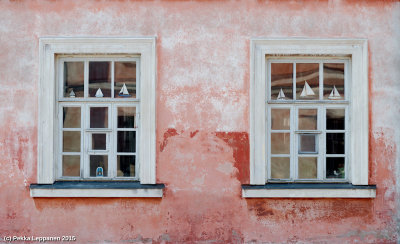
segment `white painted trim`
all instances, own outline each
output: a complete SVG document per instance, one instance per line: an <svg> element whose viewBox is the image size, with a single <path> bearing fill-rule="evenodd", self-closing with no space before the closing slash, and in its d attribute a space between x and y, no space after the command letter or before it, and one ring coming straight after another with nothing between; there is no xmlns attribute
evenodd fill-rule
<svg viewBox="0 0 400 244"><path fill-rule="evenodd" d="M33 197L144 197L159 198L163 197L163 189L30 189L30 196Z"/></svg>
<svg viewBox="0 0 400 244"><path fill-rule="evenodd" d="M39 55L40 61L38 102L39 104L38 127L38 152L37 183L42 184L53 184L56 178L55 164L57 157L55 147L57 138L56 123L57 119L56 110L56 102L55 98L56 92L56 65L55 61L57 55L72 55L76 54L89 55L99 53L106 55L140 55L140 96L141 101L140 106L140 117L141 121L140 132L140 150L139 148L140 180L141 184L156 184L156 117L155 113L156 109L156 37L132 38L79 38L59 37L57 38L40 38L39 43Z"/></svg>
<svg viewBox="0 0 400 244"><path fill-rule="evenodd" d="M368 134L369 130L368 111L368 48L366 39L306 39L298 38L276 39L260 39L251 39L250 52L250 164L250 184L255 185L264 185L266 181L267 168L266 163L266 147L265 143L266 129L265 117L266 107L265 98L266 100L266 56L278 55L317 55L316 58L325 55L333 55L339 57L351 57L351 66L350 75L351 85L350 90L352 90L349 109L350 125L350 148L349 157L351 173L350 177L352 185L368 185Z"/></svg>
<svg viewBox="0 0 400 244"><path fill-rule="evenodd" d="M242 197L245 198L376 198L376 189L242 189Z"/></svg>

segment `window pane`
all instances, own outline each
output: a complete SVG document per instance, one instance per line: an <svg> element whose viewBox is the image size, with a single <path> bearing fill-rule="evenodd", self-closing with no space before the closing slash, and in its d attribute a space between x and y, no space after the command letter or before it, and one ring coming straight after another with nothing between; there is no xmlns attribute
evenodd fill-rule
<svg viewBox="0 0 400 244"><path fill-rule="evenodd" d="M315 157L299 157L298 160L298 178L301 179L316 179L317 177L317 158Z"/></svg>
<svg viewBox="0 0 400 244"><path fill-rule="evenodd" d="M324 84L323 82L324 88L324 99L335 100L343 100L344 98L345 93L344 88L344 64L342 63L326 63L323 65L324 79Z"/></svg>
<svg viewBox="0 0 400 244"><path fill-rule="evenodd" d="M136 132L134 131L118 131L117 138L117 152L136 152Z"/></svg>
<svg viewBox="0 0 400 244"><path fill-rule="evenodd" d="M134 177L135 175L135 156L126 156L118 155L117 158L117 176L120 177Z"/></svg>
<svg viewBox="0 0 400 244"><path fill-rule="evenodd" d="M89 62L89 96L92 97L111 97L111 62Z"/></svg>
<svg viewBox="0 0 400 244"><path fill-rule="evenodd" d="M81 108L79 107L63 107L63 128L80 128L81 126Z"/></svg>
<svg viewBox="0 0 400 244"><path fill-rule="evenodd" d="M84 97L84 62L64 62L64 97Z"/></svg>
<svg viewBox="0 0 400 244"><path fill-rule="evenodd" d="M114 97L117 98L122 98L127 97L132 98L136 98L136 63L134 62L115 62L115 78ZM124 86L125 83L125 88Z"/></svg>
<svg viewBox="0 0 400 244"><path fill-rule="evenodd" d="M106 134L92 134L92 150L106 150L106 140L107 138Z"/></svg>
<svg viewBox="0 0 400 244"><path fill-rule="evenodd" d="M345 109L327 109L326 112L326 129L329 130L344 130L345 128Z"/></svg>
<svg viewBox="0 0 400 244"><path fill-rule="evenodd" d="M271 109L271 129L274 130L289 130L290 128L290 109Z"/></svg>
<svg viewBox="0 0 400 244"><path fill-rule="evenodd" d="M90 128L108 128L108 107L90 107Z"/></svg>
<svg viewBox="0 0 400 244"><path fill-rule="evenodd" d="M299 153L317 153L316 138L317 135L303 134L301 134L299 135L300 139L300 144Z"/></svg>
<svg viewBox="0 0 400 244"><path fill-rule="evenodd" d="M135 128L137 127L135 123L136 109L136 107L118 107L118 128Z"/></svg>
<svg viewBox="0 0 400 244"><path fill-rule="evenodd" d="M75 176L79 177L80 175L80 156L78 155L63 155L62 160L62 175L65 176Z"/></svg>
<svg viewBox="0 0 400 244"><path fill-rule="evenodd" d="M290 133L271 133L271 153L274 154L289 154L290 152Z"/></svg>
<svg viewBox="0 0 400 244"><path fill-rule="evenodd" d="M326 136L326 153L329 154L344 154L345 152L345 134L343 133L327 133Z"/></svg>
<svg viewBox="0 0 400 244"><path fill-rule="evenodd" d="M90 176L93 177L98 177L107 176L108 164L108 156L106 155L90 155Z"/></svg>
<svg viewBox="0 0 400 244"><path fill-rule="evenodd" d="M63 152L80 152L81 144L81 132L79 131L63 131Z"/></svg>
<svg viewBox="0 0 400 244"><path fill-rule="evenodd" d="M298 116L299 116L299 120L298 129L301 130L317 130L317 109L299 109Z"/></svg>
<svg viewBox="0 0 400 244"><path fill-rule="evenodd" d="M289 179L290 177L290 158L286 157L272 157L271 160L271 178L274 179Z"/></svg>
<svg viewBox="0 0 400 244"><path fill-rule="evenodd" d="M293 99L293 64L291 63L271 63L271 99L274 100L288 100Z"/></svg>
<svg viewBox="0 0 400 244"><path fill-rule="evenodd" d="M326 160L326 178L344 178L345 176L345 161L344 157L327 157Z"/></svg>
<svg viewBox="0 0 400 244"><path fill-rule="evenodd" d="M301 100L319 100L319 63L297 63L296 66L296 99Z"/></svg>

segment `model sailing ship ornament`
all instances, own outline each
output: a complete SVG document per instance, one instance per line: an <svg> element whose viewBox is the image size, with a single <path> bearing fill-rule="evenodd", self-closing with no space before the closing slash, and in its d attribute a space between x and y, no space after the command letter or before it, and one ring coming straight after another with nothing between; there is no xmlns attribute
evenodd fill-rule
<svg viewBox="0 0 400 244"><path fill-rule="evenodd" d="M302 97L306 98L310 96L314 96L315 94L312 89L307 82L306 80L305 83L305 84L302 91L300 95L300 97Z"/></svg>
<svg viewBox="0 0 400 244"><path fill-rule="evenodd" d="M73 90L73 88L69 94L70 99L71 98L75 98L76 97L74 91Z"/></svg>
<svg viewBox="0 0 400 244"><path fill-rule="evenodd" d="M129 97L131 96L128 91L126 86L124 82L122 89L121 87L121 89L119 93L119 96L125 97Z"/></svg>
<svg viewBox="0 0 400 244"><path fill-rule="evenodd" d="M103 97L104 96L100 88L99 88L96 93L95 96L96 97Z"/></svg>
<svg viewBox="0 0 400 244"><path fill-rule="evenodd" d="M335 100L341 99L341 95L340 94L336 88L335 85L334 86L328 98L328 99Z"/></svg>
<svg viewBox="0 0 400 244"><path fill-rule="evenodd" d="M285 100L286 98L284 93L282 89L283 88L281 88L277 98L277 100Z"/></svg>

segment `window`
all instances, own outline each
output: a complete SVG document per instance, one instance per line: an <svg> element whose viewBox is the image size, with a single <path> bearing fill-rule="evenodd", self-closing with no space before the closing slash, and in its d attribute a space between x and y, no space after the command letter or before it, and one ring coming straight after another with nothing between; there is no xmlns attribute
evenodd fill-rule
<svg viewBox="0 0 400 244"><path fill-rule="evenodd" d="M250 151L250 185L242 187L242 197L375 197L375 186L368 186L368 113L367 44L365 40L279 39L253 40L251 48L251 64L252 74L251 78Z"/></svg>
<svg viewBox="0 0 400 244"><path fill-rule="evenodd" d="M155 145L155 82L156 77L155 38L40 38L39 123L38 142L38 184L31 184L31 197L162 197L164 184L156 184Z"/></svg>

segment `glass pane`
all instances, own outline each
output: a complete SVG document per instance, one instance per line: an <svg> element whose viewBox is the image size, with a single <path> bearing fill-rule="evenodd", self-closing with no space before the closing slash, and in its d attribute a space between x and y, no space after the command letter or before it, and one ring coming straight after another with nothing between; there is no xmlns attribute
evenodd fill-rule
<svg viewBox="0 0 400 244"><path fill-rule="evenodd" d="M63 152L80 152L81 144L81 132L79 131L63 131Z"/></svg>
<svg viewBox="0 0 400 244"><path fill-rule="evenodd" d="M345 109L327 109L326 112L326 129L329 130L344 130L345 128Z"/></svg>
<svg viewBox="0 0 400 244"><path fill-rule="evenodd" d="M289 100L293 99L293 64L291 63L271 63L271 99L274 100Z"/></svg>
<svg viewBox="0 0 400 244"><path fill-rule="evenodd" d="M89 96L92 97L111 97L111 62L89 62Z"/></svg>
<svg viewBox="0 0 400 244"><path fill-rule="evenodd" d="M271 178L274 179L289 179L290 177L290 158L286 157L272 157L271 160Z"/></svg>
<svg viewBox="0 0 400 244"><path fill-rule="evenodd" d="M93 177L100 177L107 176L108 166L108 156L106 155L90 155L90 176Z"/></svg>
<svg viewBox="0 0 400 244"><path fill-rule="evenodd" d="M135 124L136 108L136 107L118 107L118 128L135 128L138 126Z"/></svg>
<svg viewBox="0 0 400 244"><path fill-rule="evenodd" d="M324 99L335 100L343 100L344 98L345 93L344 88L344 64L342 63L325 63L324 65L323 63L324 81L324 89L323 93L324 95Z"/></svg>
<svg viewBox="0 0 400 244"><path fill-rule="evenodd" d="M326 160L326 178L344 178L345 176L345 161L344 157L327 157Z"/></svg>
<svg viewBox="0 0 400 244"><path fill-rule="evenodd" d="M92 150L106 150L106 140L107 138L106 134L92 134Z"/></svg>
<svg viewBox="0 0 400 244"><path fill-rule="evenodd" d="M316 135L305 134L301 134L300 137L300 144L299 153L317 153L316 140Z"/></svg>
<svg viewBox="0 0 400 244"><path fill-rule="evenodd" d="M135 156L126 156L118 155L117 158L117 176L120 177L134 177L135 175Z"/></svg>
<svg viewBox="0 0 400 244"><path fill-rule="evenodd" d="M78 155L63 155L62 160L62 175L65 176L75 176L79 177L80 175L80 156Z"/></svg>
<svg viewBox="0 0 400 244"><path fill-rule="evenodd" d="M84 97L84 62L64 62L64 97L70 97L72 98L77 97Z"/></svg>
<svg viewBox="0 0 400 244"><path fill-rule="evenodd" d="M271 153L274 154L289 154L290 152L290 133L271 133Z"/></svg>
<svg viewBox="0 0 400 244"><path fill-rule="evenodd" d="M290 109L271 109L271 129L274 130L289 130L290 128Z"/></svg>
<svg viewBox="0 0 400 244"><path fill-rule="evenodd" d="M127 97L132 98L136 98L136 63L134 62L115 62L115 76L114 97L117 98L122 98Z"/></svg>
<svg viewBox="0 0 400 244"><path fill-rule="evenodd" d="M327 133L326 136L326 153L329 154L344 154L345 152L345 134L343 133Z"/></svg>
<svg viewBox="0 0 400 244"><path fill-rule="evenodd" d="M298 129L301 130L317 130L317 109L299 109L298 116L299 116L299 120Z"/></svg>
<svg viewBox="0 0 400 244"><path fill-rule="evenodd" d="M90 128L108 128L108 107L90 107Z"/></svg>
<svg viewBox="0 0 400 244"><path fill-rule="evenodd" d="M118 131L117 138L117 152L136 152L136 132L134 131Z"/></svg>
<svg viewBox="0 0 400 244"><path fill-rule="evenodd" d="M80 128L81 126L81 108L79 107L63 107L63 128Z"/></svg>
<svg viewBox="0 0 400 244"><path fill-rule="evenodd" d="M296 66L296 99L301 100L319 100L319 63L297 63Z"/></svg>
<svg viewBox="0 0 400 244"><path fill-rule="evenodd" d="M298 160L298 178L301 179L316 179L317 177L317 158L315 157L299 157Z"/></svg>

